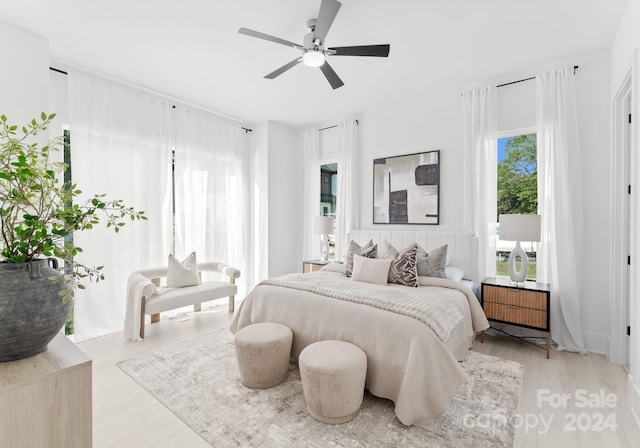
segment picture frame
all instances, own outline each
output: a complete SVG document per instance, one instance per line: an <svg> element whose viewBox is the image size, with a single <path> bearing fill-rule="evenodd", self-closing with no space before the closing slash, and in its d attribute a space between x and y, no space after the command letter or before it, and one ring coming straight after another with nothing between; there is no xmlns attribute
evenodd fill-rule
<svg viewBox="0 0 640 448"><path fill-rule="evenodd" d="M439 225L440 221L439 213L440 179L440 149L425 152L381 158L373 160L373 224L406 224Z"/></svg>

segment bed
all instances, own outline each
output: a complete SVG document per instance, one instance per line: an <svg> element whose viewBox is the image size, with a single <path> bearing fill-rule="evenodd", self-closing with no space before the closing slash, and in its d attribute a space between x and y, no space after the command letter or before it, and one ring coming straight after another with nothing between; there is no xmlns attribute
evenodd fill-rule
<svg viewBox="0 0 640 448"><path fill-rule="evenodd" d="M368 363L366 387L374 395L392 400L395 404L395 414L401 423L431 429L434 418L444 413L465 376L459 363L471 345L474 335L489 326L478 301L470 288L464 283L442 278L420 277L420 288L391 284L383 286L357 282L345 276L343 265L335 264L310 274L291 274L262 282L242 302L231 324L232 333L255 322L277 322L289 326L294 334L292 352L294 359L309 344L321 340L338 339L354 343L365 351ZM450 232L392 232L354 231L350 237L363 241L371 239L378 243L385 239L398 247L415 241L429 251L437 245L449 244L451 265L460 266L472 274L473 239L469 234Z"/></svg>

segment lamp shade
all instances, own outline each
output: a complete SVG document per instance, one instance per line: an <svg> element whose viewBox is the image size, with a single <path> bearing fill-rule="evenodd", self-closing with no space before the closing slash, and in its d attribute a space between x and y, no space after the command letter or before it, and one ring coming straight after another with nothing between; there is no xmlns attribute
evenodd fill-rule
<svg viewBox="0 0 640 448"><path fill-rule="evenodd" d="M329 216L315 216L313 222L313 234L323 234L327 235L329 234L333 234L333 218Z"/></svg>
<svg viewBox="0 0 640 448"><path fill-rule="evenodd" d="M539 242L541 239L541 216L532 214L502 214L499 216L500 228L499 240L506 241Z"/></svg>

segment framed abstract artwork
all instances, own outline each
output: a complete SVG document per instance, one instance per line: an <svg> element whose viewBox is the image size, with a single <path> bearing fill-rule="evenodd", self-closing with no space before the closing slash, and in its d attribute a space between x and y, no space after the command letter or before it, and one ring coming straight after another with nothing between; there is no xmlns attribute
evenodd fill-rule
<svg viewBox="0 0 640 448"><path fill-rule="evenodd" d="M377 159L373 160L373 224L416 224L439 225L440 154L439 150Z"/></svg>

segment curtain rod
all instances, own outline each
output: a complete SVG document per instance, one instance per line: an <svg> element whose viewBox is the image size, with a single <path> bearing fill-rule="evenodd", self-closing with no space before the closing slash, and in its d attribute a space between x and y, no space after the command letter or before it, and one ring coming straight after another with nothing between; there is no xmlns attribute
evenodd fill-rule
<svg viewBox="0 0 640 448"><path fill-rule="evenodd" d="M69 75L68 74L67 72L53 67L49 67L49 70L54 71L65 75Z"/></svg>
<svg viewBox="0 0 640 448"><path fill-rule="evenodd" d="M502 84L496 86L497 88L506 86L514 84L531 80L535 79L535 75L534 77L531 77L514 81ZM579 67L578 65L574 65L573 70L574 68L574 75Z"/></svg>
<svg viewBox="0 0 640 448"><path fill-rule="evenodd" d="M335 128L339 125L334 125L318 129L318 131L322 131L334 128ZM355 120L356 125L359 125L359 121L357 120Z"/></svg>
<svg viewBox="0 0 640 448"><path fill-rule="evenodd" d="M55 68L50 66L49 69L49 70L60 73L64 75L68 75L68 72ZM252 129L250 128L245 127L241 126L241 129L247 133L252 132ZM174 109L177 107L174 105L171 107Z"/></svg>

